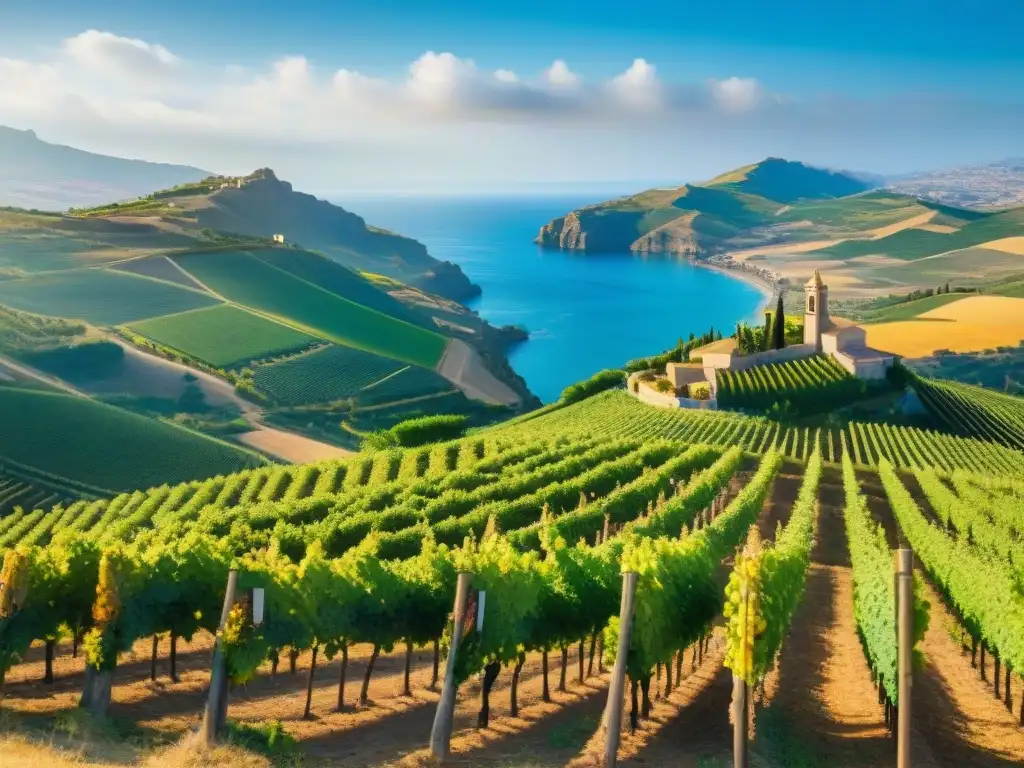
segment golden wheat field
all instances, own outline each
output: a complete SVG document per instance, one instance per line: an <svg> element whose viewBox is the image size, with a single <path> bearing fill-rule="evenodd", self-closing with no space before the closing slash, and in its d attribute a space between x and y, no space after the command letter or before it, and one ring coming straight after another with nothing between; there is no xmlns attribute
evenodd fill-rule
<svg viewBox="0 0 1024 768"><path fill-rule="evenodd" d="M1018 255L1024 255L1024 236L1018 236L1003 238L998 240L987 242L978 247L994 250L997 250Z"/></svg>
<svg viewBox="0 0 1024 768"><path fill-rule="evenodd" d="M940 349L956 352L974 352L1006 345L1015 346L1024 340L1024 299L993 296L974 296L926 312L917 320L886 323L866 326L868 343L871 347L911 358L930 356Z"/></svg>

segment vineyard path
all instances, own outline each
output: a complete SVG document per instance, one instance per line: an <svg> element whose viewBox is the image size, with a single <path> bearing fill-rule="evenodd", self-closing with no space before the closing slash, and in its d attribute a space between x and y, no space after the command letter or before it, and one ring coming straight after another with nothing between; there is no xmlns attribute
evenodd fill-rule
<svg viewBox="0 0 1024 768"><path fill-rule="evenodd" d="M991 657L986 660L986 682L981 680L978 671L971 666L970 651L961 644L959 627L932 585L924 577L925 597L930 603L930 624L921 646L925 666L915 672L914 705L914 721L927 735L927 740L941 768L1007 768L1024 764L1024 730L1018 723L1021 678L1013 674L1014 710L1009 712L994 695L992 681L994 670ZM876 515L890 533L890 540L896 526L877 475L869 473L863 487ZM904 479L925 515L931 517L934 513L916 482L908 476Z"/></svg>

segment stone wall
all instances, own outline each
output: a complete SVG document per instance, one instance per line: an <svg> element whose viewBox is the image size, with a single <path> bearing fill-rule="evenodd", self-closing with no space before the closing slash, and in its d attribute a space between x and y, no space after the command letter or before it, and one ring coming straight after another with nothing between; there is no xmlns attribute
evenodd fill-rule
<svg viewBox="0 0 1024 768"><path fill-rule="evenodd" d="M698 409L717 410L717 402L714 398L707 400L701 400L678 397L672 394L657 392L645 382L639 379L639 372L630 375L627 381L627 392L639 400L648 404L663 408Z"/></svg>

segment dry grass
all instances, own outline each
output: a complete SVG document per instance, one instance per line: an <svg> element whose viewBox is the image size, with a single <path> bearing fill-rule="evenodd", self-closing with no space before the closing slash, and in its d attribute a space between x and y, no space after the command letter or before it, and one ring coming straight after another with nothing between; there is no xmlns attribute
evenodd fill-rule
<svg viewBox="0 0 1024 768"><path fill-rule="evenodd" d="M1009 237L984 243L977 247L988 249L1001 251L1017 255L1024 255L1024 236L1017 236L1015 237Z"/></svg>
<svg viewBox="0 0 1024 768"><path fill-rule="evenodd" d="M885 226L876 228L870 231L876 240L903 230L916 227L927 224L930 220L936 216L938 212L933 209L919 215Z"/></svg>
<svg viewBox="0 0 1024 768"><path fill-rule="evenodd" d="M867 330L867 344L873 348L911 358L927 357L939 350L949 350L955 352L974 352L1004 346L1017 346L1024 338L1024 325L996 324L913 320L865 326Z"/></svg>
<svg viewBox="0 0 1024 768"><path fill-rule="evenodd" d="M753 255L788 254L800 253L822 249L845 241L841 239L832 240L822 240L747 248L728 252L726 255L730 256L740 262Z"/></svg>
<svg viewBox="0 0 1024 768"><path fill-rule="evenodd" d="M274 764L267 758L232 745L219 746L212 750L207 750L194 735L188 735L177 744L154 752L140 764L145 768L269 768Z"/></svg>
<svg viewBox="0 0 1024 768"><path fill-rule="evenodd" d="M304 463L351 456L354 452L298 435L271 428L262 427L257 430L237 435L238 442L288 462L297 463Z"/></svg>
<svg viewBox="0 0 1024 768"><path fill-rule="evenodd" d="M916 229L943 234L950 234L958 231L958 228L950 225L928 224L927 224L916 227Z"/></svg>
<svg viewBox="0 0 1024 768"><path fill-rule="evenodd" d="M1015 326L1019 329L1024 329L1024 299L996 296L973 296L931 310L921 315L921 319L938 320L949 320L961 323L967 323Z"/></svg>
<svg viewBox="0 0 1024 768"><path fill-rule="evenodd" d="M55 735L48 738L32 738L15 732L0 737L0 764L5 768L123 768L128 765L143 768L269 768L274 764L267 758L233 745L220 746L211 751L202 747L193 735L188 736L177 744L159 749L146 754L127 745L91 739L63 739Z"/></svg>

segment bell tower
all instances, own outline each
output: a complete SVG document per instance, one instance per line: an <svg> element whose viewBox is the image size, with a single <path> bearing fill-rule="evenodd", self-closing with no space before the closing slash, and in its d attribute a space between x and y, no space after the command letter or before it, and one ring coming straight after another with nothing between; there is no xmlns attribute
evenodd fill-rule
<svg viewBox="0 0 1024 768"><path fill-rule="evenodd" d="M829 327L828 304L828 287L823 282L819 272L815 270L813 276L807 283L805 287L804 343L813 345L816 351L820 352L822 348L822 332Z"/></svg>

